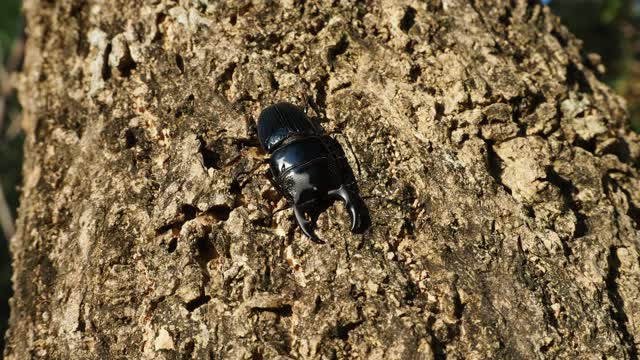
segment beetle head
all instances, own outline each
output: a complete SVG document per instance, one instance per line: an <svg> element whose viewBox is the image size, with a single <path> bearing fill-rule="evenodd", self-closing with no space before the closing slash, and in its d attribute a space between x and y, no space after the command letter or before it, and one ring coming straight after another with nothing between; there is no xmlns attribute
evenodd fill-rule
<svg viewBox="0 0 640 360"><path fill-rule="evenodd" d="M271 153L288 138L292 136L312 136L322 133L321 129L309 119L303 111L295 105L285 102L281 102L270 106L264 109L259 116L257 128L259 141L262 147L267 153Z"/></svg>

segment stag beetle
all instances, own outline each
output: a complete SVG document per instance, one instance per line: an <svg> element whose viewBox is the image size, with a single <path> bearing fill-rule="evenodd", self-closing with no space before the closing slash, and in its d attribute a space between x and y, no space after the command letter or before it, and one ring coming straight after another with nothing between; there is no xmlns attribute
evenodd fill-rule
<svg viewBox="0 0 640 360"><path fill-rule="evenodd" d="M316 243L324 243L313 231L314 224L306 219L305 215L311 214L324 204L335 199L342 199L350 213L352 222L351 232L360 232L362 223L360 211L356 201L356 195L349 190L344 172L341 168L338 156L331 151L328 137L320 126L311 121L303 110L289 103L283 102L265 108L260 114L257 127L259 141L264 151L270 155L269 162L273 182L278 191L285 197L293 208L296 219L304 234Z"/></svg>

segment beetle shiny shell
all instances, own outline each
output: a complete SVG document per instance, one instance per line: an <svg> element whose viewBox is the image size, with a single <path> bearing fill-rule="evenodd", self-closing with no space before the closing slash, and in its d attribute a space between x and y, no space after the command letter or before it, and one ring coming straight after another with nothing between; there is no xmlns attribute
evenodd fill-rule
<svg viewBox="0 0 640 360"><path fill-rule="evenodd" d="M361 217L354 198L345 183L345 177L340 168L337 157L331 152L327 142L327 137L320 126L313 123L301 109L289 103L282 102L265 108L260 114L257 127L259 140L264 151L271 155L269 160L270 170L277 189L288 201L293 208L296 219L303 233L313 241L323 243L312 230L315 225L305 218L305 214L309 214L311 210L317 208L318 204L335 199L343 200L352 217L351 232L357 231L361 224Z"/></svg>

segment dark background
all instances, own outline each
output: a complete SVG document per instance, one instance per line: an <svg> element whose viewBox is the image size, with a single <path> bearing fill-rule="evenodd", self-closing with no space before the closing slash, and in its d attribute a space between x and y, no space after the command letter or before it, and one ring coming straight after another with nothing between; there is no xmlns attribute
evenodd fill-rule
<svg viewBox="0 0 640 360"><path fill-rule="evenodd" d="M640 0L541 0L548 4L556 14L560 15L564 23L576 36L584 41L584 55L594 52L600 54L607 71L601 78L627 99L629 110L631 114L631 125L636 131L640 131ZM20 70L21 45L24 41L23 24L20 14L20 0L0 0L0 173L0 191L5 195L0 197L0 213L3 206L10 210L12 219L15 219L21 181L22 148L24 137L20 129L20 110L14 93L8 85L8 74ZM0 230L0 360L4 346L4 337L9 313L8 300L11 295L11 270L6 235L13 231L5 227Z"/></svg>

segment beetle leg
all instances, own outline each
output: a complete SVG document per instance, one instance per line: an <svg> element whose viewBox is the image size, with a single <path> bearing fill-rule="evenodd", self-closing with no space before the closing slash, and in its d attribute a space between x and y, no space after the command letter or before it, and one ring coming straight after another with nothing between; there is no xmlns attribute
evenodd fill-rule
<svg viewBox="0 0 640 360"><path fill-rule="evenodd" d="M325 242L319 239L314 232L310 227L310 222L305 218L303 210L299 207L293 204L293 208L296 219L303 233L313 241L319 244L324 244Z"/></svg>
<svg viewBox="0 0 640 360"><path fill-rule="evenodd" d="M333 190L329 191L328 195L331 197L337 197L343 200L346 206L350 213L352 222L351 231L354 232L360 229L362 224L361 217L355 202L350 193L343 184L340 188Z"/></svg>
<svg viewBox="0 0 640 360"><path fill-rule="evenodd" d="M306 94L303 94L305 106L304 104L303 112L306 114L304 115L308 115L309 105L309 98Z"/></svg>
<svg viewBox="0 0 640 360"><path fill-rule="evenodd" d="M303 94L305 104L303 109L305 114L309 114L308 113L309 108L313 109L316 114L316 116L320 116L321 115L320 111L313 98L309 96L305 93L306 94Z"/></svg>
<svg viewBox="0 0 640 360"><path fill-rule="evenodd" d="M305 103L303 111L308 117L310 115L308 114L310 107L314 111L315 115L314 118L318 120L322 118L323 114L321 113L319 108L313 99L314 98L307 96L309 95L303 94ZM318 125L317 121L312 121L311 123L317 133L324 134L325 132L323 128L319 125Z"/></svg>
<svg viewBox="0 0 640 360"><path fill-rule="evenodd" d="M322 114L314 99L312 98L307 97L307 106L309 106L313 109L316 114L317 117L321 117L322 115Z"/></svg>

